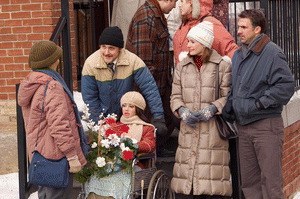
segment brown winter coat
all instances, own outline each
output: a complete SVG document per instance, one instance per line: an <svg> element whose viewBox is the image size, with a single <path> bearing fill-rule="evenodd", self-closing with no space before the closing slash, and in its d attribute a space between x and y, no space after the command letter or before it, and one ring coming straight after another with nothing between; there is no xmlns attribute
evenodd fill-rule
<svg viewBox="0 0 300 199"><path fill-rule="evenodd" d="M193 195L221 195L230 196L232 192L230 177L229 162L228 141L222 140L218 134L214 118L212 118L207 122L198 122L196 128L192 128L181 121L179 137L178 140L179 144L176 153L175 163L173 173L173 178L171 182L172 189L177 193L189 195L193 189ZM214 50L209 62L202 65L199 71L196 67L192 58L188 57L181 62L175 70L174 75L171 99L171 108L174 114L178 116L177 109L183 106L192 111L197 111L207 106L212 102L218 109L217 115L220 113L226 101L226 96L228 92L231 78L231 65L223 60L221 56ZM215 89L216 71L219 67L219 76L220 98L215 101Z"/></svg>
<svg viewBox="0 0 300 199"><path fill-rule="evenodd" d="M170 90L171 82L171 71L173 67L173 58L169 50L169 34L166 19L157 1L158 0L147 0L136 12L133 18L129 27L128 35L126 45L126 49L132 52L141 58L149 69L155 80L158 87L159 91L162 96L166 94Z"/></svg>
<svg viewBox="0 0 300 199"><path fill-rule="evenodd" d="M79 133L77 126L75 113L70 99L60 83L54 80L49 76L43 73L37 72L31 72L20 85L18 96L18 103L22 108L25 125L27 146L27 150L30 161L37 142L37 151L47 158L52 159L60 159L65 156L69 158L75 155L78 155L79 160L82 165L86 165L86 160L81 150ZM46 92L46 96L44 99L44 93L47 81L50 81ZM44 101L44 113L41 112L41 108Z"/></svg>

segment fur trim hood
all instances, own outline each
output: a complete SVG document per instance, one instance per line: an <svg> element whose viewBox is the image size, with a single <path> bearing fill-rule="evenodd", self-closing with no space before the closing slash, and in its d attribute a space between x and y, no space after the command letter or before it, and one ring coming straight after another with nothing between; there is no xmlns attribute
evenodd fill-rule
<svg viewBox="0 0 300 199"><path fill-rule="evenodd" d="M195 19L201 19L207 16L211 15L213 6L213 0L192 0L192 18Z"/></svg>

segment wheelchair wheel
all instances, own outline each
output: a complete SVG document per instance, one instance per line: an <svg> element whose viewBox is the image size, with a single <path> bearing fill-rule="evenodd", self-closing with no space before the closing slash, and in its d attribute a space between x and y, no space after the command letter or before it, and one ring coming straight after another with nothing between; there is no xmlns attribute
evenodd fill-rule
<svg viewBox="0 0 300 199"><path fill-rule="evenodd" d="M153 175L150 181L148 188L147 195L146 199L174 199L175 197L175 195L173 191L171 190L170 185L170 178L166 175L164 171L160 170L157 170Z"/></svg>

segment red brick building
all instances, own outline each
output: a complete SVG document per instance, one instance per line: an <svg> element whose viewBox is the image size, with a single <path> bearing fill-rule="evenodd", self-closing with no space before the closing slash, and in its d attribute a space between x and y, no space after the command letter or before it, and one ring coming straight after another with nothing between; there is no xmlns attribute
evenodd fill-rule
<svg viewBox="0 0 300 199"><path fill-rule="evenodd" d="M30 70L28 66L28 57L29 51L34 42L41 40L49 40L61 14L61 0L1 0L0 11L0 100L15 100L16 96L16 89L15 84L17 84L27 75ZM284 191L287 198L300 189L300 129L300 122L298 119L292 122L286 122L283 166L284 180ZM77 44L77 36L75 33L75 29L77 22L74 17L73 0L70 0L69 3L71 46L72 67L73 71L72 76L74 81L73 86L76 90L77 86L77 55L78 51ZM286 120L288 120L290 110L286 109Z"/></svg>
<svg viewBox="0 0 300 199"><path fill-rule="evenodd" d="M1 0L0 11L0 100L10 100L15 99L15 84L19 83L28 73L30 69L28 66L28 57L29 51L34 42L41 40L49 40L52 33L61 15L61 7L60 0ZM71 42L73 66L75 67L76 62L74 59L76 58L75 54L76 50L75 45L74 27L73 1L69 1L70 9ZM76 77L76 72L73 76Z"/></svg>

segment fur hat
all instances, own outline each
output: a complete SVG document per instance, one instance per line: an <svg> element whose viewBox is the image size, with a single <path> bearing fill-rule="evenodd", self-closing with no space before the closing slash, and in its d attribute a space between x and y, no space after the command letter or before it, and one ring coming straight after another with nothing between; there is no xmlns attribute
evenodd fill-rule
<svg viewBox="0 0 300 199"><path fill-rule="evenodd" d="M213 6L213 0L191 0L192 2L192 17L193 19L197 19L201 18L201 19L206 16L209 16L211 14Z"/></svg>
<svg viewBox="0 0 300 199"><path fill-rule="evenodd" d="M137 107L143 110L145 110L146 106L146 103L144 97L138 92L134 91L130 91L130 92L125 93L122 97L120 101L121 106L126 103L135 105Z"/></svg>
<svg viewBox="0 0 300 199"><path fill-rule="evenodd" d="M201 8L200 1L198 0L192 0L192 18L194 19L198 19L200 15Z"/></svg>
<svg viewBox="0 0 300 199"><path fill-rule="evenodd" d="M187 35L187 38L190 38L195 40L205 46L211 49L214 40L213 25L211 22L207 21L204 21L191 28Z"/></svg>
<svg viewBox="0 0 300 199"><path fill-rule="evenodd" d="M124 47L124 43L123 36L122 32L120 28L116 26L112 26L114 27L109 27L105 28L99 38L99 45L111 45L116 47L123 48Z"/></svg>
<svg viewBox="0 0 300 199"><path fill-rule="evenodd" d="M62 48L57 45L53 42L52 41L44 40L45 41L40 41L34 44L31 49L29 55L29 65L32 69L47 68L48 68L60 58L61 58L62 54Z"/></svg>

